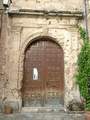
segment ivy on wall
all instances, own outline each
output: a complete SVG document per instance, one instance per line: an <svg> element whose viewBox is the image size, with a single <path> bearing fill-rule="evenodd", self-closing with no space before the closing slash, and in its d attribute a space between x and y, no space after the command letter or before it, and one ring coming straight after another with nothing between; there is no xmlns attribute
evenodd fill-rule
<svg viewBox="0 0 90 120"><path fill-rule="evenodd" d="M83 44L80 52L78 56L78 62L77 60L78 68L76 78L77 82L79 86L81 96L83 96L86 102L85 106L86 108L86 109L90 110L90 89L89 91L90 87L90 43L87 35L85 31L82 27L79 28L81 39L83 40Z"/></svg>

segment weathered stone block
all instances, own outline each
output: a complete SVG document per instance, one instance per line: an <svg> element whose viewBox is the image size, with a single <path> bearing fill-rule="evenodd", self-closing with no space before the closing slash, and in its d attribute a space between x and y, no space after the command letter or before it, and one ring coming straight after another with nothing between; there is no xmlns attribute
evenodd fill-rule
<svg viewBox="0 0 90 120"><path fill-rule="evenodd" d="M67 110L74 111L84 111L84 103L78 101L74 99L75 100L73 100L69 102L67 108L69 109Z"/></svg>
<svg viewBox="0 0 90 120"><path fill-rule="evenodd" d="M19 105L17 101L6 101L3 106L3 112L6 113L15 113L19 112Z"/></svg>

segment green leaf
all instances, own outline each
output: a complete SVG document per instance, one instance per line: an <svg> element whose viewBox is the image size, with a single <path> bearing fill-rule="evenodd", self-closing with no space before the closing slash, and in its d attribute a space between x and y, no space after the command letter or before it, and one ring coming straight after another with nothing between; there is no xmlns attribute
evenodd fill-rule
<svg viewBox="0 0 90 120"><path fill-rule="evenodd" d="M76 82L79 86L81 96L83 96L86 100L86 108L90 109L90 94L88 92L88 80L90 80L88 77L90 76L90 45L86 31L81 27L79 27L80 34L81 38L82 39L84 44L83 44L80 52L78 56L77 65L78 65L76 77Z"/></svg>

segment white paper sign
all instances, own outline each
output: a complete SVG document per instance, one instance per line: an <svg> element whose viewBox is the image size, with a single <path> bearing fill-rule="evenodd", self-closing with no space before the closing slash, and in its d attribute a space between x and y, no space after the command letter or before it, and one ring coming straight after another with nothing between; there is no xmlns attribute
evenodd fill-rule
<svg viewBox="0 0 90 120"><path fill-rule="evenodd" d="M3 4L5 5L9 5L10 4L10 0L3 0Z"/></svg>
<svg viewBox="0 0 90 120"><path fill-rule="evenodd" d="M33 68L33 80L38 80L38 72L37 68Z"/></svg>

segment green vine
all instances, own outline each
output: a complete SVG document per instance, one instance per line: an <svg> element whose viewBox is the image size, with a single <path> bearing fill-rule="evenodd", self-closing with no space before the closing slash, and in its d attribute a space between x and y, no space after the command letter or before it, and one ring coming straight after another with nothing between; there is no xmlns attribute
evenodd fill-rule
<svg viewBox="0 0 90 120"><path fill-rule="evenodd" d="M77 60L78 68L76 78L77 82L79 85L80 92L81 96L83 96L86 101L86 107L85 105L86 109L90 110L90 93L89 89L90 85L89 87L90 75L90 45L88 37L85 30L81 27L79 28L81 39L83 40L83 44L80 52L78 56L78 62Z"/></svg>

